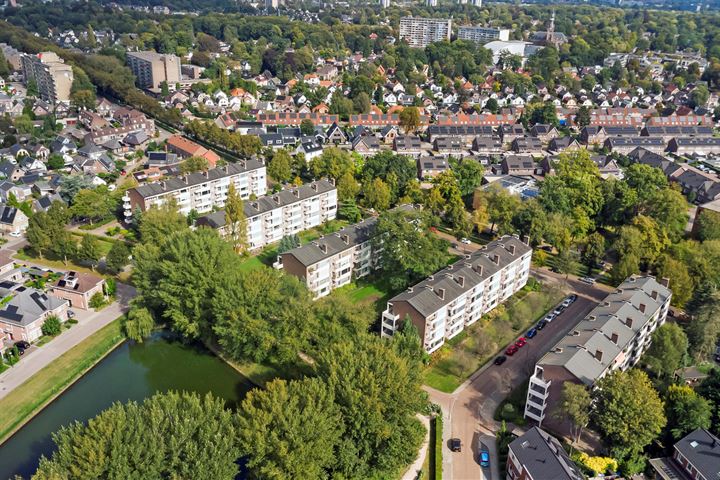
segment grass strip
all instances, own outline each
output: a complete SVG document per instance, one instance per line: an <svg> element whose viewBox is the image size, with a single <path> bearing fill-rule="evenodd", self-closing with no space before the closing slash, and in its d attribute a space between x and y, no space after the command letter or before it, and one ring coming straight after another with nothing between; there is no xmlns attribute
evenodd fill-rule
<svg viewBox="0 0 720 480"><path fill-rule="evenodd" d="M88 337L41 370L0 400L0 444L4 443L10 436L98 362L124 340L121 328L120 317Z"/></svg>

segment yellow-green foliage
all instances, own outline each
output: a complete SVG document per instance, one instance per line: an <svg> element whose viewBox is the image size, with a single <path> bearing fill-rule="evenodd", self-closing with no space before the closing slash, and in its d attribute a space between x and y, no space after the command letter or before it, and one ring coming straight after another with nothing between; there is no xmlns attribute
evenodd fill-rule
<svg viewBox="0 0 720 480"><path fill-rule="evenodd" d="M617 471L618 467L617 461L612 458L606 457L591 457L585 453L581 453L579 456L579 461L588 468L598 474L606 473L608 470L613 471Z"/></svg>

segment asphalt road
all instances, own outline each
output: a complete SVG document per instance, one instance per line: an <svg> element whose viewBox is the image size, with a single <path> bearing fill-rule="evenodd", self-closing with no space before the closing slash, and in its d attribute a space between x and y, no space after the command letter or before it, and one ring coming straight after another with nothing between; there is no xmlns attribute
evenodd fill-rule
<svg viewBox="0 0 720 480"><path fill-rule="evenodd" d="M497 407L510 392L528 379L536 362L610 291L608 287L600 285L589 286L572 277L565 281L564 277L544 270L533 271L533 276L546 283L557 284L567 292L578 294L578 299L558 317L550 323L513 356L500 366L496 366L491 363L478 370L473 376L453 393L449 395L426 387L432 401L441 405L445 416L445 446L443 456L444 478L456 480L473 480L480 479L499 480L499 470L506 468L497 464L494 435L500 425L492 419ZM491 457L491 468L482 469L479 464L478 453L481 444L488 449ZM453 437L460 438L463 444L462 452L452 453L447 446L447 441Z"/></svg>

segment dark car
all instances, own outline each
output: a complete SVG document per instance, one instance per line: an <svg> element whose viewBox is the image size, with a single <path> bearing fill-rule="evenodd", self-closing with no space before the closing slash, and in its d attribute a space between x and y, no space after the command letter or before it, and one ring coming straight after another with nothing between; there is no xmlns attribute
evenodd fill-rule
<svg viewBox="0 0 720 480"><path fill-rule="evenodd" d="M519 348L524 347L522 346L526 345L527 341L525 338L526 337L521 337L515 342L515 346L516 346Z"/></svg>
<svg viewBox="0 0 720 480"><path fill-rule="evenodd" d="M71 319L75 317L75 315L74 311L70 310L68 310L67 313L68 318L70 318Z"/></svg>
<svg viewBox="0 0 720 480"><path fill-rule="evenodd" d="M452 438L450 441L450 450L454 452L461 452L461 440L458 438Z"/></svg>
<svg viewBox="0 0 720 480"><path fill-rule="evenodd" d="M497 365L502 365L507 359L507 357L503 355L499 355L501 356L496 357L494 361L494 364Z"/></svg>
<svg viewBox="0 0 720 480"><path fill-rule="evenodd" d="M537 331L536 328L532 328L526 333L526 337L530 339L537 335Z"/></svg>
<svg viewBox="0 0 720 480"><path fill-rule="evenodd" d="M547 321L543 319L539 321L536 327L537 330L539 331L543 329L547 325Z"/></svg>
<svg viewBox="0 0 720 480"><path fill-rule="evenodd" d="M570 302L575 302L577 300L577 296L576 294L572 294L567 298L572 301Z"/></svg>
<svg viewBox="0 0 720 480"><path fill-rule="evenodd" d="M505 354L509 356L511 356L515 354L519 349L518 345L512 344L505 350Z"/></svg>
<svg viewBox="0 0 720 480"><path fill-rule="evenodd" d="M23 355L25 351L26 350L30 348L30 344L26 341L19 341L14 344L17 347L19 355Z"/></svg>

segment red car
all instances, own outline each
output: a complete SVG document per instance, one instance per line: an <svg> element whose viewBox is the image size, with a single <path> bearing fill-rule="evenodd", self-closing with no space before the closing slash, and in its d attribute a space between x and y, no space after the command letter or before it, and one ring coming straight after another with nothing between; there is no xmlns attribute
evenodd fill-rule
<svg viewBox="0 0 720 480"><path fill-rule="evenodd" d="M505 354L509 356L511 356L515 354L519 349L518 345L512 344L505 350Z"/></svg>
<svg viewBox="0 0 720 480"><path fill-rule="evenodd" d="M526 337L521 337L515 342L515 346L516 346L519 348L523 347L527 342L525 338Z"/></svg>

